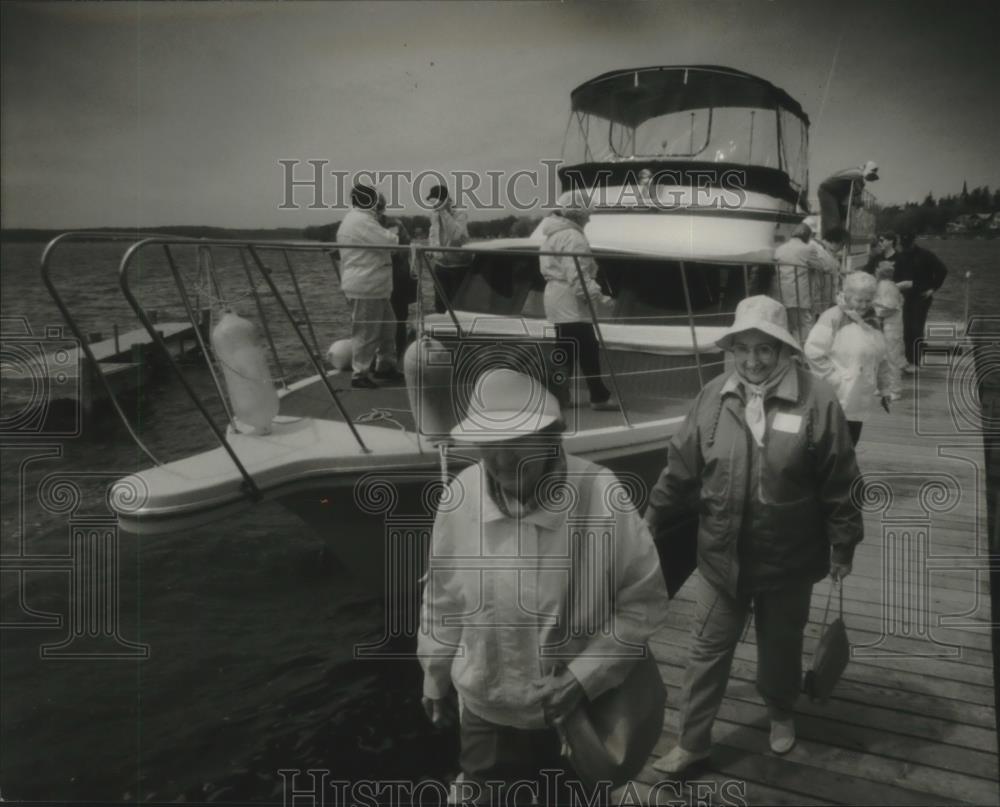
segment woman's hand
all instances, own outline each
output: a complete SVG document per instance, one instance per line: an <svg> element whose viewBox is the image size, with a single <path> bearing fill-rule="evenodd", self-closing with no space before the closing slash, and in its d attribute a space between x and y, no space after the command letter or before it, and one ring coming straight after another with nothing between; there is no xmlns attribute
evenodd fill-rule
<svg viewBox="0 0 1000 807"><path fill-rule="evenodd" d="M431 723L437 728L446 728L455 725L458 721L458 717L456 708L452 698L448 697L440 699L434 699L424 696L421 701L425 712Z"/></svg>
<svg viewBox="0 0 1000 807"><path fill-rule="evenodd" d="M913 282L908 280L904 281L900 281L896 283L897 287L901 290L910 290L913 286Z"/></svg>
<svg viewBox="0 0 1000 807"><path fill-rule="evenodd" d="M549 724L556 725L565 720L581 701L585 693L581 684L569 670L565 670L562 674L549 676L539 682L535 682L535 700L541 704L546 719Z"/></svg>
<svg viewBox="0 0 1000 807"><path fill-rule="evenodd" d="M852 572L852 564L850 563L843 564L834 562L831 562L831 566L830 575L834 581L841 581Z"/></svg>

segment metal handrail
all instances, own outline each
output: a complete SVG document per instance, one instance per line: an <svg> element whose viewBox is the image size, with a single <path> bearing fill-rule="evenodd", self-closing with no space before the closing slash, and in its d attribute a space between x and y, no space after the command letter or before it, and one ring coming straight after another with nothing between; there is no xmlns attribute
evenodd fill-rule
<svg viewBox="0 0 1000 807"><path fill-rule="evenodd" d="M103 232L81 231L64 233L51 240L43 250L40 267L40 275L43 283L70 329L76 338L85 356L112 406L124 426L140 450L156 465L160 465L159 460L136 433L120 404L108 379L100 370L96 359L84 334L66 305L51 276L52 259L58 249L68 242L98 242L133 241L137 238L155 237L154 235L138 232Z"/></svg>
<svg viewBox="0 0 1000 807"><path fill-rule="evenodd" d="M243 479L243 489L252 500L261 499L261 493L253 479L206 408L172 356L164 340L129 287L127 273L133 257L139 253L144 246L158 242L156 238L143 240L129 247L123 256L119 272L119 285L125 298L149 334L153 342L161 352L194 404L205 420L221 446L227 452ZM175 284L182 286L180 275L175 264L169 261ZM175 239L166 239L167 243L160 242L165 246Z"/></svg>
<svg viewBox="0 0 1000 807"><path fill-rule="evenodd" d="M54 239L46 248L42 261L43 281L89 359L96 364L81 331L49 277L52 254L60 244L75 240L133 241L120 260L119 282L123 295L181 383L190 398L241 475L244 489L252 498L259 498L260 490L170 353L164 340L131 289L129 276L138 255L147 247L162 245L174 282L189 317L194 325L196 319L171 245L196 246L212 260L212 248L237 248L278 367L287 389L287 382L246 255L247 252L294 330L311 363L362 451L369 451L329 379L320 357L318 339L290 257L290 253L318 253L347 248L395 251L405 249L411 257L411 268L420 283L426 271L444 304L458 336L463 336L463 326L431 263L428 253L501 254L538 258L542 256L572 257L582 284L590 313L614 389L622 405L622 415L627 426L632 427L593 302L582 280L581 258L604 260L617 258L661 263L668 259L679 262L685 296L685 306L700 384L704 381L695 318L686 273L692 259L674 259L660 255L615 251L562 252L543 250L536 247L487 249L416 244L365 246L335 242L296 242L190 238L160 234L110 233L68 233ZM312 345L286 302L262 256L265 251L279 251L283 255ZM135 441L155 464L161 464L129 426L127 418L106 378L98 373L109 399ZM742 267L745 293L749 293L749 265L746 260L705 257L704 262L714 266ZM418 293L418 325L423 333L423 295ZM197 340L208 362L212 356L200 331ZM754 256L754 266L778 265L778 261ZM213 381L225 406L226 399L221 382L213 371ZM210 280L219 296L218 280L213 274Z"/></svg>

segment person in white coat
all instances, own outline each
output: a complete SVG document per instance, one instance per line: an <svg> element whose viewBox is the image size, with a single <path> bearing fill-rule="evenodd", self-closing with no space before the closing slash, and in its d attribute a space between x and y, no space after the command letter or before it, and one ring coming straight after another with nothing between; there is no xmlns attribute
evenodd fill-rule
<svg viewBox="0 0 1000 807"><path fill-rule="evenodd" d="M577 346L579 367L588 385L591 409L599 410L616 410L620 406L601 379L598 341L587 300L588 294L595 308L609 305L612 299L604 294L596 280L597 264L593 258L542 254L540 258L540 271L546 282L544 296L544 306L547 319L555 325L558 340L572 340ZM590 247L583 229L590 217L586 207L570 203L548 217L541 227L545 238L540 252L589 253Z"/></svg>
<svg viewBox="0 0 1000 807"><path fill-rule="evenodd" d="M377 386L370 373L371 364L375 362L374 378L397 380L402 377L396 367L395 331L396 318L390 302L393 286L392 251L367 248L398 244L398 233L380 226L377 210L378 194L373 188L358 184L351 191L352 207L338 228L337 241L347 246L341 247L341 288L351 306L352 322L352 388L373 388Z"/></svg>
<svg viewBox="0 0 1000 807"><path fill-rule="evenodd" d="M877 283L874 276L859 270L845 276L843 289L836 305L823 312L808 337L803 351L814 375L828 381L837 391L838 400L846 416L852 439L856 446L864 423L878 398L888 413L891 390L888 350L881 323L873 308Z"/></svg>

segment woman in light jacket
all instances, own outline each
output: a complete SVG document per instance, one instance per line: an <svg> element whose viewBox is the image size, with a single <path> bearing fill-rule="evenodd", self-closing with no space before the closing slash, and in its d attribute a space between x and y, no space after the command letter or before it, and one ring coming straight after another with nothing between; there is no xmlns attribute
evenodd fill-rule
<svg viewBox="0 0 1000 807"><path fill-rule="evenodd" d="M804 352L814 375L827 381L834 387L847 419L853 442L857 445L864 421L870 413L878 396L884 409L888 412L891 393L891 369L886 341L882 331L882 325L873 308L877 285L876 279L866 272L858 271L847 274L837 304L823 313L811 331L804 347Z"/></svg>
<svg viewBox="0 0 1000 807"><path fill-rule="evenodd" d="M609 304L611 298L603 294L596 280L597 264L592 257L544 255L540 256L540 271L546 282L544 297L545 317L555 325L558 340L573 340L577 346L580 368L588 386L591 408L598 410L617 410L619 405L601 379L598 341L586 299L587 294L596 307ZM590 218L586 208L569 203L543 221L542 230L545 239L541 247L542 252L588 253L591 248L582 229ZM577 260L581 271L577 272ZM581 285L581 274L585 285Z"/></svg>

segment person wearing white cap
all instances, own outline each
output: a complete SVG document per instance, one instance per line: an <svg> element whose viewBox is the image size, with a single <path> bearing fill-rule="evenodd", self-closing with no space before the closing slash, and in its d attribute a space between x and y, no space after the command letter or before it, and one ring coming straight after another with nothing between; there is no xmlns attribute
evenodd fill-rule
<svg viewBox="0 0 1000 807"><path fill-rule="evenodd" d="M477 380L465 418L451 431L457 451L468 450L482 459L457 475L444 495L434 524L417 651L424 670L423 703L428 716L438 727L454 722L453 689L461 704L460 731L463 788L485 788L487 782L544 784L543 769L564 770L558 729L575 708L623 682L646 641L664 621L667 596L656 549L638 512L613 473L588 461L564 454L562 443L563 420L557 400L537 379L509 369L490 369ZM604 579L603 594L581 598L584 580ZM493 801L502 804L511 793L499 793Z"/></svg>
<svg viewBox="0 0 1000 807"><path fill-rule="evenodd" d="M735 649L751 610L755 615L758 655L757 688L766 703L771 723L770 746L775 753L787 753L795 743L794 707L802 682L802 646L813 584L829 574L838 582L850 572L855 545L863 538L862 517L850 491L860 476L845 418L833 389L792 358L801 348L787 329L784 307L768 296L754 296L740 302L733 324L716 343L733 356L735 370L711 380L701 391L679 431L669 440L667 465L651 493L645 517L655 536L688 510L691 500L699 502L696 599L689 658L679 700L678 744L653 767L674 775L709 757L711 729L726 688Z"/></svg>

